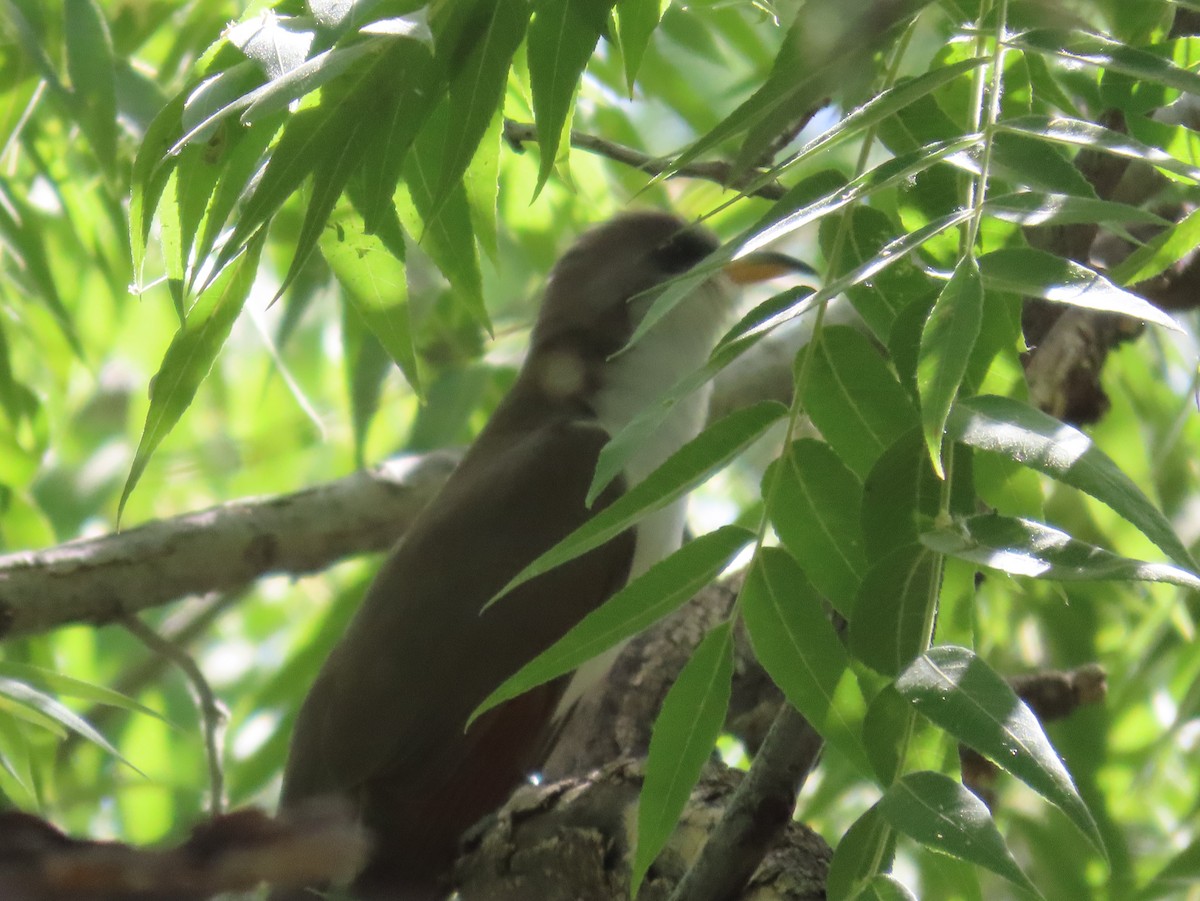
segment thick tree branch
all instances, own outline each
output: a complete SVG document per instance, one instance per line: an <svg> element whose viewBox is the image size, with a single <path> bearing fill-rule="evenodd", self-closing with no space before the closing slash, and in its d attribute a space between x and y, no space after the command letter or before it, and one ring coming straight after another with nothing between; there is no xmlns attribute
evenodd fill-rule
<svg viewBox="0 0 1200 901"><path fill-rule="evenodd" d="M71 542L45 550L14 553L0 557L0 636L40 633L71 622L103 623L189 595L234 591L269 573L305 573L319 571L350 554L388 549L410 524L451 471L458 457L455 453L441 452L407 460L399 460L294 494L262 499L247 499L95 539Z"/></svg>

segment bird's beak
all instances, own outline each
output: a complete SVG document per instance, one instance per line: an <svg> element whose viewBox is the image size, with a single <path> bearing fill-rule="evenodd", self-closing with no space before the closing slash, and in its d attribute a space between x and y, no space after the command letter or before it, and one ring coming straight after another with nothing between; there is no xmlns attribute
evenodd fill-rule
<svg viewBox="0 0 1200 901"><path fill-rule="evenodd" d="M744 255L728 263L722 271L736 284L751 284L793 273L816 275L815 270L806 263L782 253L771 251L759 251Z"/></svg>

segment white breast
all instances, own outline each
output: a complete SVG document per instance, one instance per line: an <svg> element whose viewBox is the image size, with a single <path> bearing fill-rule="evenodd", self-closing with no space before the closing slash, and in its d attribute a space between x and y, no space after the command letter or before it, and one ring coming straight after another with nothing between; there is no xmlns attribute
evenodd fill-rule
<svg viewBox="0 0 1200 901"><path fill-rule="evenodd" d="M731 303L734 286L721 276L699 287L650 330L638 344L614 358L606 368L604 384L592 401L599 422L611 436L616 434L650 403L655 402L680 380L706 363ZM703 429L711 387L706 385L679 401L652 435L630 457L623 471L627 488L636 485ZM642 519L636 526L636 543L629 579L636 577L681 546L686 517L686 498L681 498ZM624 646L624 642L578 668L554 714L560 718L593 685L602 679Z"/></svg>

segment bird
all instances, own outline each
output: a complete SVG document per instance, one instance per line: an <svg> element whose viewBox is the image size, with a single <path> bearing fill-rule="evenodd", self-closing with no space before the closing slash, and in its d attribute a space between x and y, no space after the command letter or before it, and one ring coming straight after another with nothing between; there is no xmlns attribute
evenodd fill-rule
<svg viewBox="0 0 1200 901"><path fill-rule="evenodd" d="M749 256L703 281L631 346L625 348L653 298L645 293L700 263L718 247L716 236L669 213L647 210L624 213L584 233L555 264L546 283L528 352L514 383L440 492L421 513L378 572L355 616L321 668L296 717L283 779L282 812L323 797L343 800L373 840L370 858L351 886L356 897L420 901L443 898L462 832L499 805L531 773L557 713L582 689L561 679L539 687L484 714L464 731L469 716L488 694L629 581L682 545L685 512L683 499L651 514L607 543L520 586L481 613L482 609L519 571L647 475L703 428L708 395L700 389L675 405L651 440L632 453L621 475L588 507L586 497L602 446L641 411L708 359L735 304L737 271L754 281L779 274L794 261L772 252Z"/></svg>

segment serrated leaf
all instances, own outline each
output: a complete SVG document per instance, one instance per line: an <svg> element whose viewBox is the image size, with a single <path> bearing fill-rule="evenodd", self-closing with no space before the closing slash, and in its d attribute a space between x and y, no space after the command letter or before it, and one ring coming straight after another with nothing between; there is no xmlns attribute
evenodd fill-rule
<svg viewBox="0 0 1200 901"><path fill-rule="evenodd" d="M939 510L942 484L934 472L920 430L914 427L889 446L874 464L863 484L860 518L866 556L870 560L879 560L898 547L917 543L919 539L918 521L923 517L934 518Z"/></svg>
<svg viewBox="0 0 1200 901"><path fill-rule="evenodd" d="M1082 432L1016 400L993 396L979 396L957 403L947 423L947 436L979 449L1000 454L1081 490L1107 505L1141 531L1173 560L1192 572L1196 572L1196 564L1173 530L1169 522L1122 471Z"/></svg>
<svg viewBox="0 0 1200 901"><path fill-rule="evenodd" d="M1016 575L1062 581L1110 580L1164 582L1200 591L1200 576L1174 566L1125 558L1099 547L1076 539L1065 532L1035 521L992 514L983 514L956 521L952 526L924 532L920 541L933 550Z"/></svg>
<svg viewBox="0 0 1200 901"><path fill-rule="evenodd" d="M997 124L998 129L1067 145L1101 151L1115 156L1143 161L1200 182L1200 169L1176 158L1159 149L1143 143L1131 137L1089 121L1059 116L1054 117L1032 115L1005 120Z"/></svg>
<svg viewBox="0 0 1200 901"><path fill-rule="evenodd" d="M638 70L652 36L671 0L618 0L617 7L618 35L622 52L627 89L631 97Z"/></svg>
<svg viewBox="0 0 1200 901"><path fill-rule="evenodd" d="M486 17L477 33L458 43L469 48L465 60L448 62L451 73L448 89L449 115L439 179L433 206L435 216L442 203L460 182L501 100L511 60L523 38L529 21L529 8L525 0L489 0L478 7Z"/></svg>
<svg viewBox="0 0 1200 901"><path fill-rule="evenodd" d="M663 507L700 484L735 458L787 412L787 408L777 402L764 401L736 411L710 425L643 480L526 567L488 603L495 603L515 587L606 542L634 524L647 514Z"/></svg>
<svg viewBox="0 0 1200 901"><path fill-rule="evenodd" d="M71 101L78 121L102 166L110 174L116 173L117 105L112 41L107 24L95 0L66 0L63 9L67 67L72 86Z"/></svg>
<svg viewBox="0 0 1200 901"><path fill-rule="evenodd" d="M942 444L946 421L967 370L971 354L982 327L984 295L980 271L973 257L968 255L961 259L953 274L936 300L923 329L918 360L917 378L921 404L921 416L924 437L934 470L941 479L945 477L942 462Z"/></svg>
<svg viewBox="0 0 1200 901"><path fill-rule="evenodd" d="M375 137L375 142L364 160L362 202L360 207L368 232L375 233L380 227L389 209L411 145L445 92L444 74L434 63L433 56L426 44L404 40L393 47L396 97L384 114L384 120Z"/></svg>
<svg viewBox="0 0 1200 901"><path fill-rule="evenodd" d="M397 194L397 212L406 230L417 238L418 242L450 282L461 302L465 304L474 319L490 332L491 326L484 301L479 257L466 189L460 182L438 196L438 186L443 170L444 143L450 131L448 121L451 111L449 105L443 104L433 111L413 145L404 164L405 189Z"/></svg>
<svg viewBox="0 0 1200 901"><path fill-rule="evenodd" d="M422 391L410 320L404 260L397 258L378 236L366 234L361 218L347 207L335 216L320 238L321 251L346 293L346 297L417 393Z"/></svg>
<svg viewBox="0 0 1200 901"><path fill-rule="evenodd" d="M895 676L928 647L932 634L935 596L941 579L941 563L936 554L919 545L907 545L897 549L878 562L868 571L856 599L849 626L849 649L855 657L884 675Z"/></svg>
<svg viewBox="0 0 1200 901"><path fill-rule="evenodd" d="M851 607L867 566L859 517L863 494L861 483L827 444L811 439L802 439L793 443L767 471L763 478L762 489L768 515L777 534L818 590L838 610L844 612Z"/></svg>
<svg viewBox="0 0 1200 901"><path fill-rule="evenodd" d="M534 196L539 194L553 170L564 128L569 120L573 97L583 72L607 23L609 11L616 0L542 0L536 4L533 18L528 30L527 49L532 107L538 135L538 143L541 158Z"/></svg>
<svg viewBox="0 0 1200 901"><path fill-rule="evenodd" d="M114 746L87 721L53 698L34 689L23 682L5 677L0 677L0 694L14 702L37 712L101 748L141 775L145 775L121 755Z"/></svg>
<svg viewBox="0 0 1200 901"><path fill-rule="evenodd" d="M898 830L931 849L983 867L999 875L1038 898L1042 897L1036 887L1022 871L1008 850L985 805L962 785L939 773L925 771L907 775L888 789L878 806L881 816Z"/></svg>
<svg viewBox="0 0 1200 901"><path fill-rule="evenodd" d="M1008 248L990 252L979 257L978 264L985 283L995 290L1008 291L1092 310L1115 313L1150 322L1179 332L1181 328L1174 319L1141 297L1117 286L1096 272L1078 263L1032 248Z"/></svg>
<svg viewBox="0 0 1200 901"><path fill-rule="evenodd" d="M225 341L252 287L264 238L261 232L248 246L244 254L217 277L200 296L170 343L151 385L149 409L137 450L118 505L118 520L131 493L143 473L151 455L187 409Z"/></svg>
<svg viewBox="0 0 1200 901"><path fill-rule="evenodd" d="M991 759L996 765L1018 778L1064 812L1096 849L1106 856L1103 840L1096 824L1067 771L1032 712L999 675L967 648L949 646L932 648L906 668L895 682L895 688L917 711L963 743Z"/></svg>
<svg viewBox="0 0 1200 901"><path fill-rule="evenodd" d="M725 622L717 626L705 636L667 694L653 729L646 762L644 783L639 797L637 838L632 867L631 896L635 897L644 877L673 832L704 766L711 756L723 725L730 697L733 666L732 622Z"/></svg>
<svg viewBox="0 0 1200 901"><path fill-rule="evenodd" d="M827 741L864 774L872 773L861 739L861 721L866 705L855 675L849 667L849 658L825 611L821 597L791 556L780 548L763 547L749 570L741 596L741 609L757 659L792 704Z"/></svg>
<svg viewBox="0 0 1200 901"><path fill-rule="evenodd" d="M919 421L911 400L870 340L855 329L838 325L824 329L820 340L812 343L804 353L814 355L808 370L808 383L802 386L805 408L823 436L838 455L860 478L864 478L884 450ZM798 357L797 371L802 371L805 363Z"/></svg>
<svg viewBox="0 0 1200 901"><path fill-rule="evenodd" d="M688 601L727 567L742 549L754 540L754 533L737 526L724 526L690 541L634 579L581 621L557 642L500 685L472 713L467 725L490 709L535 687L565 674L652 625Z"/></svg>

